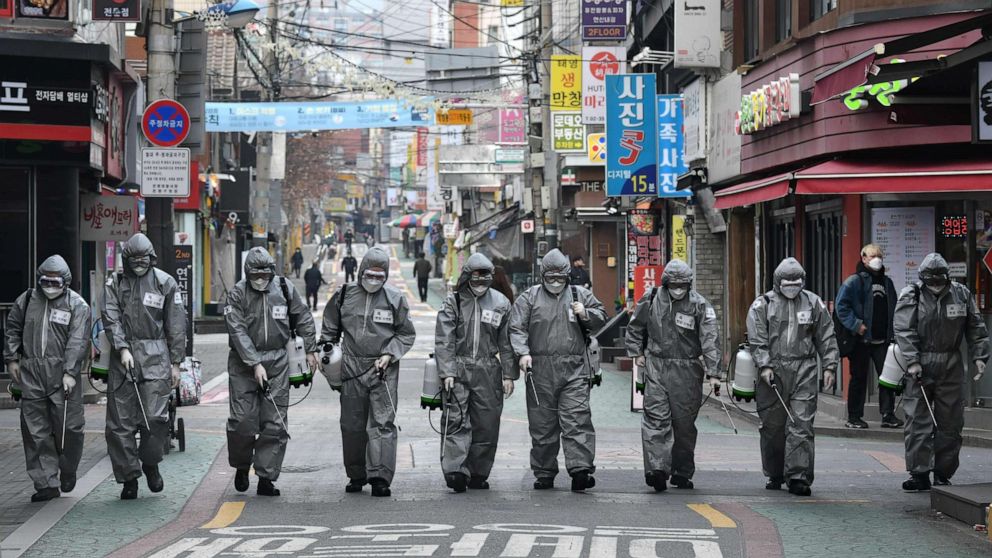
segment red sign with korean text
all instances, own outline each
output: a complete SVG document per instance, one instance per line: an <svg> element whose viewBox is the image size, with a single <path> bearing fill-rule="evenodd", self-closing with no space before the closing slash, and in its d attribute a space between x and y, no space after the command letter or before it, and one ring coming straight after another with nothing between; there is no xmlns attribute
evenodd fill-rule
<svg viewBox="0 0 992 558"><path fill-rule="evenodd" d="M636 266L634 272L634 299L635 303L641 299L645 293L649 292L652 288L661 286L661 278L664 267L663 265L646 265L644 266Z"/></svg>

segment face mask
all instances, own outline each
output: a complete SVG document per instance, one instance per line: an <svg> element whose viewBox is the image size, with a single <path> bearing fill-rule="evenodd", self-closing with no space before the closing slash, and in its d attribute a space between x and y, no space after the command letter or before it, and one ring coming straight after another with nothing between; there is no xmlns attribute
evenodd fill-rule
<svg viewBox="0 0 992 558"><path fill-rule="evenodd" d="M51 300L57 298L63 294L63 289L56 287L45 287L41 289L47 298Z"/></svg>
<svg viewBox="0 0 992 558"><path fill-rule="evenodd" d="M270 279L261 278L259 279L255 279L251 280L251 284L254 289L258 291L266 291L271 281Z"/></svg>
<svg viewBox="0 0 992 558"><path fill-rule="evenodd" d="M560 280L551 280L545 282L545 288L551 293L556 295L561 293L565 287L565 282Z"/></svg>
<svg viewBox="0 0 992 558"><path fill-rule="evenodd" d="M686 295L689 289L683 288L670 288L669 293L672 298L676 300L682 300Z"/></svg>
<svg viewBox="0 0 992 558"><path fill-rule="evenodd" d="M484 295L488 291L489 287L488 285L471 285L470 288L474 295L478 297Z"/></svg>
<svg viewBox="0 0 992 558"><path fill-rule="evenodd" d="M932 286L928 285L926 288L931 292L936 295L938 295L944 290L944 286Z"/></svg>
<svg viewBox="0 0 992 558"><path fill-rule="evenodd" d="M880 257L876 257L869 260L868 266L871 270L876 271L880 271L883 266L883 261Z"/></svg>
<svg viewBox="0 0 992 558"><path fill-rule="evenodd" d="M367 292L371 294L375 293L381 289L385 281L378 279L363 277L361 283L363 287Z"/></svg>
<svg viewBox="0 0 992 558"><path fill-rule="evenodd" d="M131 268L135 274L140 277L146 274L149 270L149 266L140 265L136 265Z"/></svg>

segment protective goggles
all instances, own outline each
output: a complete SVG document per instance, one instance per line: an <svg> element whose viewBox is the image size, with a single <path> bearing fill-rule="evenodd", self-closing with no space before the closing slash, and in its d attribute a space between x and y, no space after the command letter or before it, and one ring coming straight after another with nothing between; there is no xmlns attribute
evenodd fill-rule
<svg viewBox="0 0 992 558"><path fill-rule="evenodd" d="M671 282L666 286L670 289L683 289L687 290L691 287L690 283L683 283Z"/></svg>
<svg viewBox="0 0 992 558"><path fill-rule="evenodd" d="M564 273L546 273L542 276L545 282L564 282L568 280L568 275Z"/></svg>
<svg viewBox="0 0 992 558"><path fill-rule="evenodd" d="M488 284L493 281L493 277L492 273L481 273L473 272L470 277L470 282L474 284Z"/></svg>
<svg viewBox="0 0 992 558"><path fill-rule="evenodd" d="M259 269L255 270L250 270L248 273L248 278L253 281L262 279L271 280L274 275L273 271L269 269Z"/></svg>
<svg viewBox="0 0 992 558"><path fill-rule="evenodd" d="M134 267L140 266L149 267L150 265L150 256L135 256L128 259L129 264Z"/></svg>
<svg viewBox="0 0 992 558"><path fill-rule="evenodd" d="M362 277L368 280L372 280L385 281L386 277L386 273L377 271L365 271Z"/></svg>
<svg viewBox="0 0 992 558"><path fill-rule="evenodd" d="M795 280L782 280L780 284L780 288L795 287L800 287L800 288L804 285L804 281L801 279Z"/></svg>
<svg viewBox="0 0 992 558"><path fill-rule="evenodd" d="M39 287L43 289L46 288L57 288L61 289L64 288L65 284L64 280L60 277L55 277L43 276L39 278L38 283Z"/></svg>
<svg viewBox="0 0 992 558"><path fill-rule="evenodd" d="M924 275L922 278L923 283L927 286L932 287L942 287L946 285L949 281L947 275L942 274L938 275Z"/></svg>

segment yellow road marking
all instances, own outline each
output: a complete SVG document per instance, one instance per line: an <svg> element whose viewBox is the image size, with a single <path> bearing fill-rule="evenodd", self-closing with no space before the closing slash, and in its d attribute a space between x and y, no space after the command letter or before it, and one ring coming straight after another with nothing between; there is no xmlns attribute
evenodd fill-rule
<svg viewBox="0 0 992 558"><path fill-rule="evenodd" d="M720 512L708 504L687 504L688 507L709 521L713 528L737 528L736 524L731 518Z"/></svg>
<svg viewBox="0 0 992 558"><path fill-rule="evenodd" d="M199 528L204 529L213 529L226 528L235 522L240 516L245 506L245 502L224 502L213 519Z"/></svg>

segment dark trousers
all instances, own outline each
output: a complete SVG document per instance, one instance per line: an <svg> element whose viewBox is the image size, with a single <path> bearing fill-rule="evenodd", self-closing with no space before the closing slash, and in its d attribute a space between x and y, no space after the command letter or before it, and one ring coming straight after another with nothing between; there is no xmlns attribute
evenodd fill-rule
<svg viewBox="0 0 992 558"><path fill-rule="evenodd" d="M309 288L306 293L307 300L307 304L311 306L311 297L312 299L312 307L315 311L317 307L318 289L310 290Z"/></svg>
<svg viewBox="0 0 992 558"><path fill-rule="evenodd" d="M354 270L350 271L345 270L346 278L346 283L354 282L355 278L355 272Z"/></svg>
<svg viewBox="0 0 992 558"><path fill-rule="evenodd" d="M887 353L888 344L874 344L858 343L850 357L851 378L848 388L848 419L859 419L863 417L867 389L872 365L877 373L881 373ZM879 385L879 408L883 417L889 414L893 414L896 396L895 391Z"/></svg>
<svg viewBox="0 0 992 558"><path fill-rule="evenodd" d="M418 277L418 292L422 302L427 302L428 290L428 286L429 276L423 277Z"/></svg>

